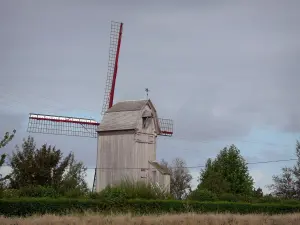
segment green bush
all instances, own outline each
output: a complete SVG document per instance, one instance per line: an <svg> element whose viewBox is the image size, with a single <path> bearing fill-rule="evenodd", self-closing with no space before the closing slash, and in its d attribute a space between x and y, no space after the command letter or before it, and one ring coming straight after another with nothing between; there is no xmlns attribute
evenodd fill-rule
<svg viewBox="0 0 300 225"><path fill-rule="evenodd" d="M201 201L207 201L212 202L217 200L217 196L215 194L208 190L202 189L204 190L199 189L195 189L197 190L192 191L188 197L188 200Z"/></svg>
<svg viewBox="0 0 300 225"><path fill-rule="evenodd" d="M250 214L252 213L275 214L291 213L300 212L300 205L266 204L256 204L227 202L202 202L190 201L168 200L129 200L122 203L119 202L115 203L89 199L63 199L59 198L55 199L43 198L22 198L18 199L0 199L0 214L6 216L29 216L35 214L66 214L71 212L82 213L86 211L93 212L100 212L104 214L117 213L127 213L129 212L135 215L146 214L180 213L190 212L201 213L227 213Z"/></svg>
<svg viewBox="0 0 300 225"><path fill-rule="evenodd" d="M78 189L71 189L67 191L63 192L58 191L60 190L55 190L54 188L50 187L37 186L34 186L30 187L24 187L20 189L4 189L1 193L1 194L0 198L9 198L30 197L46 197L55 198L59 197L76 198L82 198L87 197L87 194Z"/></svg>
<svg viewBox="0 0 300 225"><path fill-rule="evenodd" d="M124 190L119 187L107 187L99 193L95 193L90 196L92 199L96 199L102 202L105 202L110 204L114 204L126 202L127 198L128 200L128 196L127 194Z"/></svg>
<svg viewBox="0 0 300 225"><path fill-rule="evenodd" d="M59 198L20 198L18 199L0 199L0 215L11 217L18 217L31 216L36 214L40 215L47 214L51 214L62 215L70 213L83 213L87 211L92 212L100 212L104 213L119 212L125 211L122 204L117 205L113 204L95 200Z"/></svg>
<svg viewBox="0 0 300 225"><path fill-rule="evenodd" d="M97 199L116 202L117 201L122 201L126 199L169 199L171 198L169 194L165 190L158 188L160 187L152 186L149 182L148 184L144 182L135 182L129 179L123 179L119 184L111 187L107 187L99 193L95 194L95 193L90 195L92 199Z"/></svg>
<svg viewBox="0 0 300 225"><path fill-rule="evenodd" d="M197 202L193 201L189 202L179 201L155 201L151 200L147 201L134 200L130 200L129 203L130 211L137 213L145 214L156 213L179 213L185 212L208 213L227 213L248 214L255 213L272 214L291 213L300 212L300 205L293 205L271 204L252 204L246 203L224 202Z"/></svg>
<svg viewBox="0 0 300 225"><path fill-rule="evenodd" d="M260 198L254 200L254 202L259 203L281 203L282 201L280 198L271 196L264 196Z"/></svg>
<svg viewBox="0 0 300 225"><path fill-rule="evenodd" d="M2 196L0 197L5 198L19 198L20 196L20 190L16 189L4 189L2 193Z"/></svg>
<svg viewBox="0 0 300 225"><path fill-rule="evenodd" d="M241 197L230 193L225 193L221 194L218 198L219 201L234 202L238 202Z"/></svg>
<svg viewBox="0 0 300 225"><path fill-rule="evenodd" d="M82 198L87 196L88 195L81 190L77 188L74 189L72 189L62 192L59 193L60 195L61 196L69 198Z"/></svg>
<svg viewBox="0 0 300 225"><path fill-rule="evenodd" d="M56 198L60 196L60 195L55 189L51 187L37 186L26 186L28 187L23 187L19 189L19 196L22 197L45 197Z"/></svg>
<svg viewBox="0 0 300 225"><path fill-rule="evenodd" d="M296 199L287 199L274 197L266 196L265 197L259 198L254 200L253 202L258 203L275 203L287 205L299 205L300 203L300 201Z"/></svg>
<svg viewBox="0 0 300 225"><path fill-rule="evenodd" d="M256 203L255 200L258 199L252 196L241 195L237 195L238 202L254 203Z"/></svg>
<svg viewBox="0 0 300 225"><path fill-rule="evenodd" d="M282 199L281 204L290 205L299 205L300 201L299 200L291 199L287 200L289 199L285 200L283 200Z"/></svg>

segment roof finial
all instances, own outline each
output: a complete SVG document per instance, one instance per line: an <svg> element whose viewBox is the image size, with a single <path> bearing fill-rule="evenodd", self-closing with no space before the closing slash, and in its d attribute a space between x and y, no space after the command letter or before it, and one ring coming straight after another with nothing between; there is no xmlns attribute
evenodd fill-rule
<svg viewBox="0 0 300 225"><path fill-rule="evenodd" d="M148 94L150 90L147 88L145 88L147 98L148 100Z"/></svg>

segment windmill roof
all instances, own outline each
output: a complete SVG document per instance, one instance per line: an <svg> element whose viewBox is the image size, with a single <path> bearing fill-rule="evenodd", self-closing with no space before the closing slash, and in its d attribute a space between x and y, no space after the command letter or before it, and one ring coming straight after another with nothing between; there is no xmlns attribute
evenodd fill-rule
<svg viewBox="0 0 300 225"><path fill-rule="evenodd" d="M105 112L108 113L114 112L131 111L138 111L142 109L148 102L150 100L128 100L130 101L125 101L119 102L114 105L109 109Z"/></svg>
<svg viewBox="0 0 300 225"><path fill-rule="evenodd" d="M114 105L109 109L108 109L104 115L102 120L97 130L98 132L105 131L112 131L131 130L136 129L138 120L141 116L141 111L148 103L152 109L154 113L156 116L156 112L154 107L151 101L149 100L133 100L131 101L125 101L119 102ZM157 133L161 132L160 131L159 125L157 125Z"/></svg>

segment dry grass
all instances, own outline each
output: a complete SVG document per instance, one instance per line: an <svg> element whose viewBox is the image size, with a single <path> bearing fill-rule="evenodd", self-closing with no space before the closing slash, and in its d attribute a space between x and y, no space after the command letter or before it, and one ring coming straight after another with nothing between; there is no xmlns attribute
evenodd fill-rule
<svg viewBox="0 0 300 225"><path fill-rule="evenodd" d="M36 216L24 219L18 218L8 218L0 217L0 225L6 225L10 224L27 225L31 224L35 225L39 224L43 225L52 224L62 224L85 225L89 224L92 225L96 224L100 225L104 224L117 225L130 225L128 224L143 225L170 224L174 225L178 224L201 225L239 225L300 225L300 214L280 215L275 216L259 215L242 215L220 214L208 214L204 215L190 214L173 215L153 216L147 216L131 217L130 215L118 216L110 216L106 217L98 215L94 215L79 216L59 216L47 215L39 217Z"/></svg>

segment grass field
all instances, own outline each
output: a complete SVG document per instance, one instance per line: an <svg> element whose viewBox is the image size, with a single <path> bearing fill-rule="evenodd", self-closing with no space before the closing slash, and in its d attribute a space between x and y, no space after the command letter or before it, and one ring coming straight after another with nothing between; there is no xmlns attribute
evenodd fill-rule
<svg viewBox="0 0 300 225"><path fill-rule="evenodd" d="M268 225L300 225L300 214L282 215L271 216L263 215L242 215L220 214L208 214L204 215L190 214L173 215L151 216L131 217L130 215L120 216L110 216L106 217L92 214L91 215L77 216L64 216L64 217L49 215L39 217L37 216L24 219L20 218L8 218L0 217L0 224L3 225L9 224L28 225L30 224L35 225L39 224L43 225L52 224L61 224L86 225L88 224L93 225L95 224L100 225L104 224L117 225L127 225L131 224L140 225L160 225L164 224L169 225L185 224L194 225L198 224L201 225Z"/></svg>

